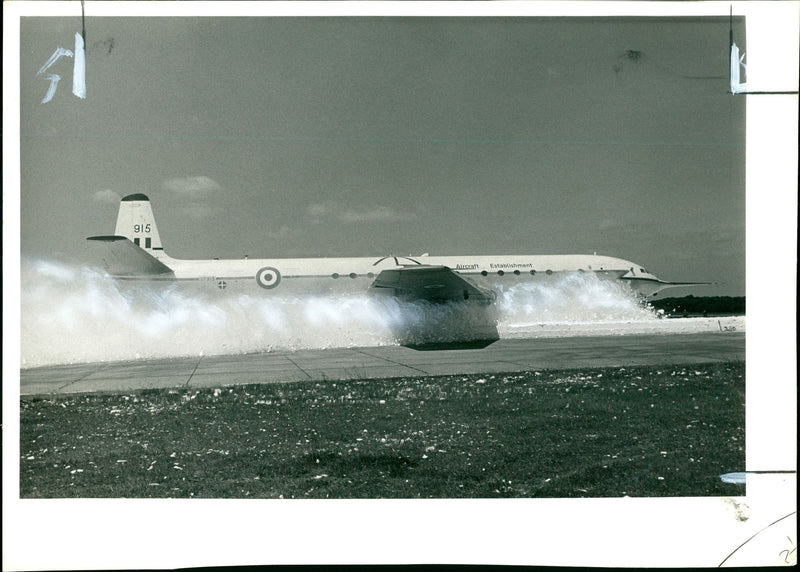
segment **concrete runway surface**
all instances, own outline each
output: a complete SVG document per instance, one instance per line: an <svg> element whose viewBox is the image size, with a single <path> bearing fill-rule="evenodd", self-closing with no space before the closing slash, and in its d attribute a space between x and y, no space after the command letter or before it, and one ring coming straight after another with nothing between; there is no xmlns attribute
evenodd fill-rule
<svg viewBox="0 0 800 572"><path fill-rule="evenodd" d="M685 334L646 334L549 338L501 339L483 348L475 347L422 350L399 346L344 348L129 361L52 366L21 370L20 396L98 392L121 393L153 388L197 388L244 384L321 380L363 379L456 374L476 374L548 369L560 369L669 364L692 364L745 359L745 332L704 332Z"/></svg>

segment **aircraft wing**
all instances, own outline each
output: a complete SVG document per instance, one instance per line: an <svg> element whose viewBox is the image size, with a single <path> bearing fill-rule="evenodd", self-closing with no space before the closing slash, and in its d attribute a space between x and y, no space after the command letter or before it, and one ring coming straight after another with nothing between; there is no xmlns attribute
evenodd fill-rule
<svg viewBox="0 0 800 572"><path fill-rule="evenodd" d="M103 259L106 271L115 276L129 277L138 276L156 276L172 274L172 270L158 260L123 236L95 236L86 238L88 240L102 242L107 249Z"/></svg>
<svg viewBox="0 0 800 572"><path fill-rule="evenodd" d="M411 299L422 299L434 302L476 300L485 303L492 303L496 296L493 291L482 288L445 266L419 265L387 269L379 273L369 288L402 298Z"/></svg>
<svg viewBox="0 0 800 572"><path fill-rule="evenodd" d="M685 286L689 286L712 285L712 282L673 282L647 277L641 277L624 275L619 280L629 282L635 290L646 297L655 296L664 289Z"/></svg>

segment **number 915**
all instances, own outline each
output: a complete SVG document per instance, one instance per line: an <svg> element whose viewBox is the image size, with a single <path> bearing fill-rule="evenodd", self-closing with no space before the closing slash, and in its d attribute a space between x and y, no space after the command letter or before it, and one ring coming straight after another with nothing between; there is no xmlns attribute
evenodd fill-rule
<svg viewBox="0 0 800 572"><path fill-rule="evenodd" d="M149 224L135 224L134 227L134 232L137 233L149 233L151 230L151 224L147 223Z"/></svg>

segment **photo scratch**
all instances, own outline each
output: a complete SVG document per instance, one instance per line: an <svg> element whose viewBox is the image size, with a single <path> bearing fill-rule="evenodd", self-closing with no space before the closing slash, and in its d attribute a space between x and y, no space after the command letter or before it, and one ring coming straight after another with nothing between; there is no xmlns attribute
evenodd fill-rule
<svg viewBox="0 0 800 572"><path fill-rule="evenodd" d="M56 48L53 54L37 73L37 75L41 75L62 57L73 57L73 52L60 46ZM46 74L44 77L50 81L50 85L46 94L41 103L44 104L51 101L56 91L60 76L56 74Z"/></svg>
<svg viewBox="0 0 800 572"><path fill-rule="evenodd" d="M52 55L44 65L38 70L37 75L46 74L43 76L51 82L41 104L49 103L53 98L57 89L61 76L55 73L47 74L44 73L62 57L74 57L73 70L73 83L72 92L77 98L86 99L85 64L85 47L83 39L79 33L75 33L75 51L58 46Z"/></svg>

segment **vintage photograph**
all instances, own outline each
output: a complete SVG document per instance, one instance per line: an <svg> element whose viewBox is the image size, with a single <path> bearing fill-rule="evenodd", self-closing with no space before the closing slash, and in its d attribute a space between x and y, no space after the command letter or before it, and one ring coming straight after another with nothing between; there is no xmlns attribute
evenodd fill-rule
<svg viewBox="0 0 800 572"><path fill-rule="evenodd" d="M25 15L19 19L19 499L38 499L662 499L692 497L723 502L744 521L738 498L747 495L746 372L746 231L748 28L742 15L520 15L93 15L88 4L68 15Z"/></svg>
<svg viewBox="0 0 800 572"><path fill-rule="evenodd" d="M24 73L21 104L22 393L49 397L23 401L21 496L359 498L722 495L737 489L718 477L744 465L745 98L731 98L725 45L729 18L311 18L43 18L22 19L22 71L31 70L87 30L85 97L70 91L77 59L61 51L44 73ZM745 32L739 19L733 31L743 45Z"/></svg>

